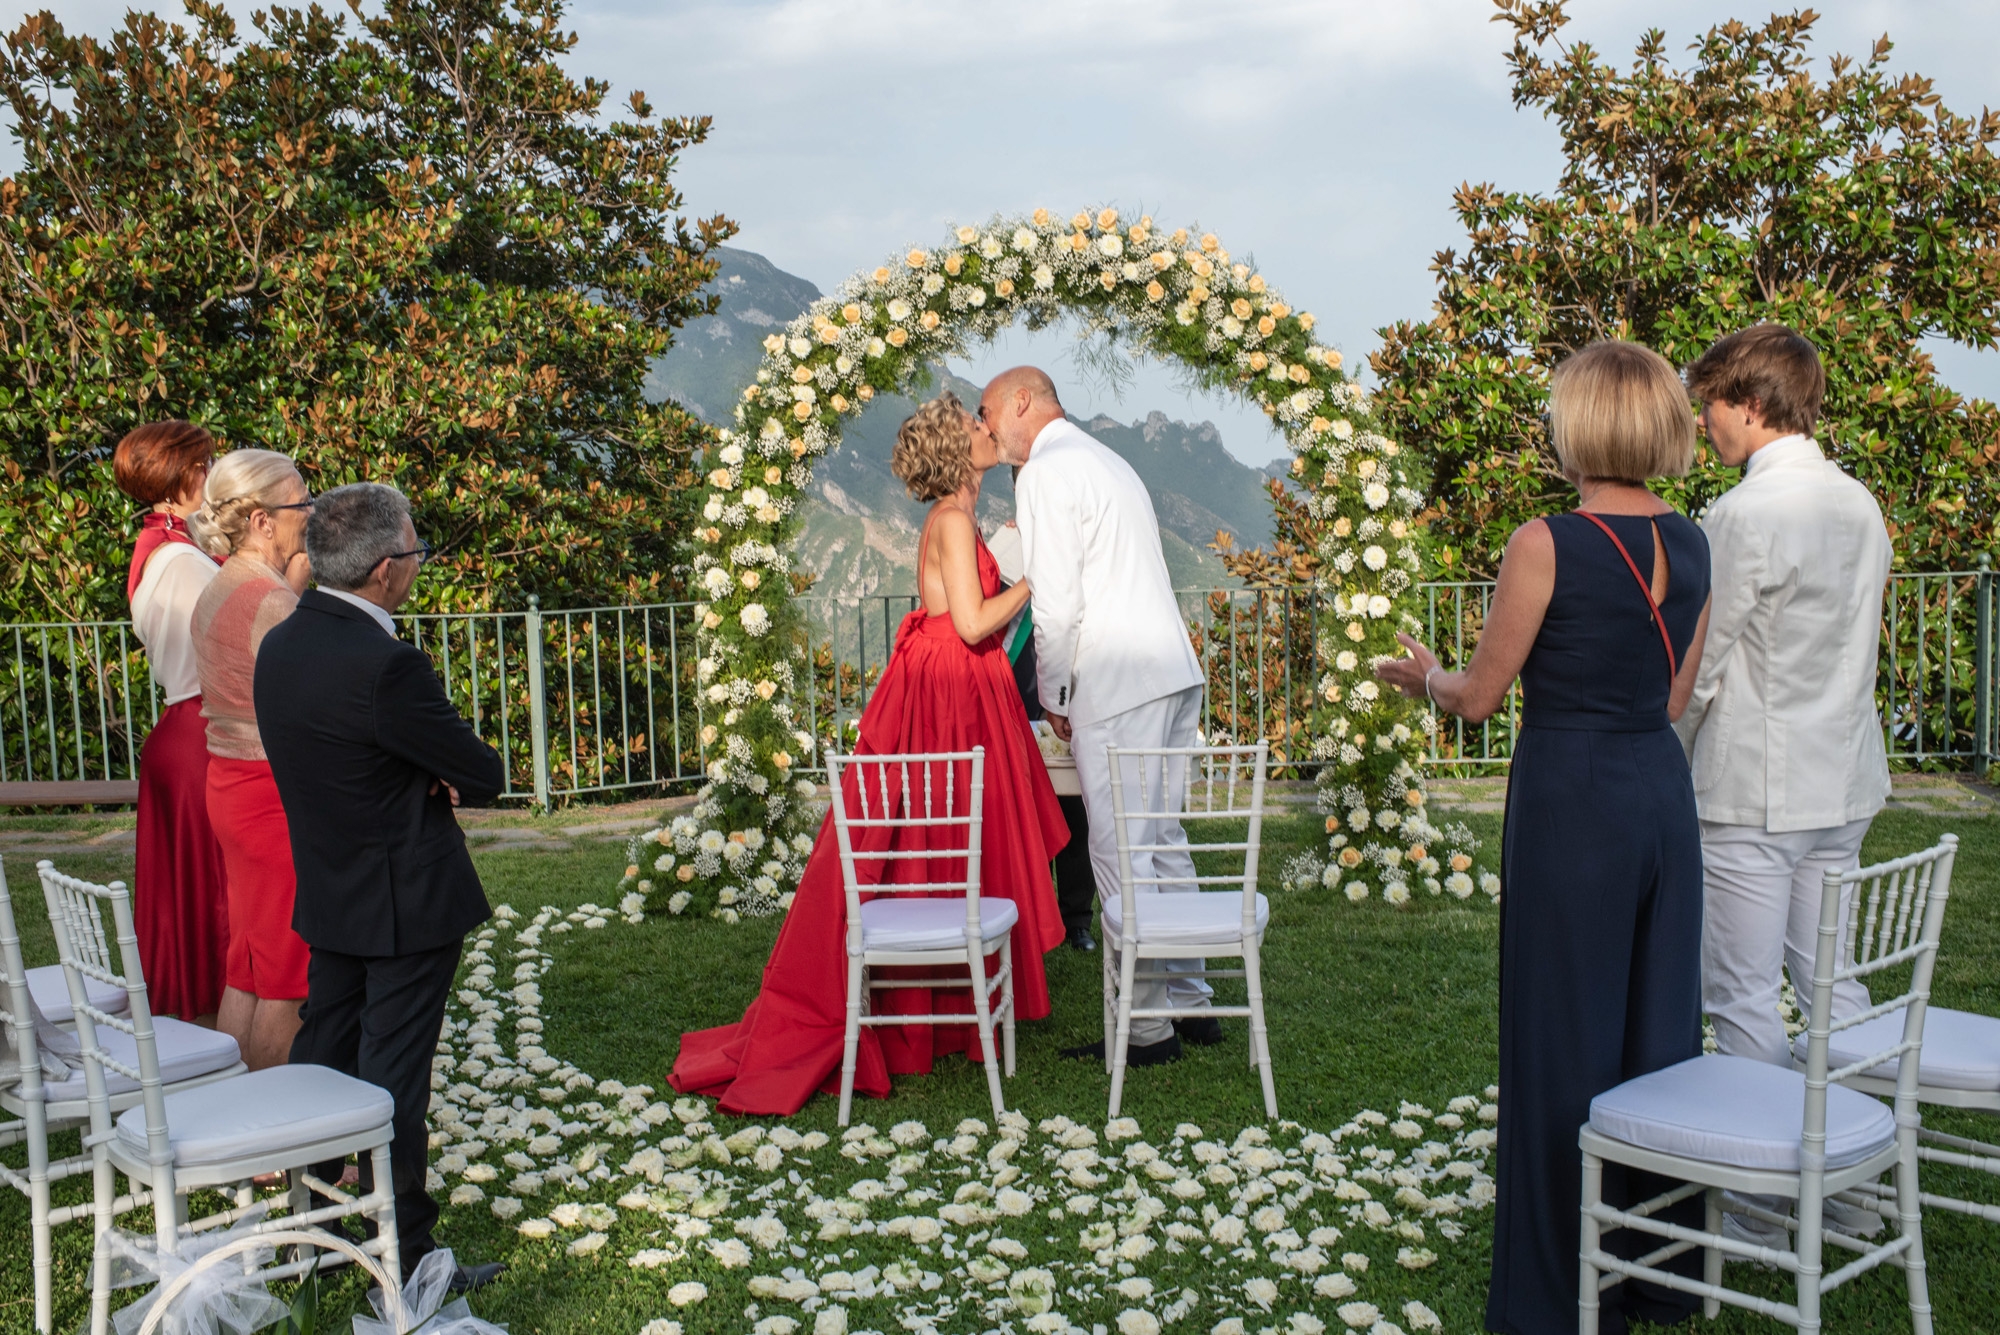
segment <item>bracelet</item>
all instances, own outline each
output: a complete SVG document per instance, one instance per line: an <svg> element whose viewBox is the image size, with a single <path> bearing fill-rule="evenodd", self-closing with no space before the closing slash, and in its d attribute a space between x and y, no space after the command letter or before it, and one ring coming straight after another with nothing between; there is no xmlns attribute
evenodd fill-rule
<svg viewBox="0 0 2000 1335"><path fill-rule="evenodd" d="M1433 704L1437 704L1432 688L1432 677L1441 670L1441 665L1434 664L1427 672L1423 682L1426 696Z"/></svg>

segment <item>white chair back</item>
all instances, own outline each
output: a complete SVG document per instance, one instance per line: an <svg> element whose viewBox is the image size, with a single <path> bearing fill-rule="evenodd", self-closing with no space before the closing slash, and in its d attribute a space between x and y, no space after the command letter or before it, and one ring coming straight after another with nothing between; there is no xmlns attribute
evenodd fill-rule
<svg viewBox="0 0 2000 1335"><path fill-rule="evenodd" d="M169 1205L176 1197L156 1037L136 937L129 890L121 881L102 885L64 874L45 859L37 865L72 1003L84 1067L92 1139L113 1134L113 1118L106 1074L107 1068L139 1083L147 1133L157 1236L163 1253L172 1254L177 1250L176 1212ZM86 991L89 978L126 991L129 1013L114 1016L92 1004ZM135 1041L137 1069L109 1053L98 1035L100 1025L123 1032ZM114 966L104 932L99 905L104 902L110 904L120 963Z"/></svg>
<svg viewBox="0 0 2000 1335"><path fill-rule="evenodd" d="M1915 1125L1923 1028L1958 841L1948 833L1931 849L1843 873L1825 873L1810 1007L1806 1064L1806 1102L1801 1162L1809 1167L1824 1164L1827 1086L1866 1072L1894 1058L1899 1060L1895 1103L1899 1124ZM1900 1042L1836 1069L1828 1070L1829 1035L1899 1011L1905 1014ZM1832 990L1836 982L1867 977L1907 964L1913 969L1908 989L1842 1020L1832 1020ZM1849 885L1866 887L1853 893L1846 916L1848 948L1842 947L1842 903Z"/></svg>
<svg viewBox="0 0 2000 1335"><path fill-rule="evenodd" d="M984 748L962 752L846 755L830 748L826 755L837 843L845 889L849 953L861 953L861 893L963 896L966 900L968 941L975 949L980 937L979 905L983 812ZM929 832L914 846L899 845L892 831L899 829L949 830L957 827L966 830L963 850L938 851L951 836ZM898 863L927 862L923 881L894 880ZM946 875L955 865L960 875Z"/></svg>
<svg viewBox="0 0 2000 1335"><path fill-rule="evenodd" d="M1119 850L1122 935L1136 943L1138 924L1133 895L1167 886L1233 886L1241 889L1244 936L1254 936L1259 858L1269 743L1261 741L1247 745L1159 749L1107 748L1112 776L1111 797ZM1156 842L1146 833L1152 823L1172 819L1186 826L1236 820L1247 822L1244 838L1166 843ZM1237 855L1236 870L1192 876L1149 874L1154 854Z"/></svg>
<svg viewBox="0 0 2000 1335"><path fill-rule="evenodd" d="M23 1103L40 1104L42 1093L40 1053L36 1037L33 1006L20 941L5 877L4 860L0 860L0 1023L6 1027L8 1055L0 1055L0 1090L11 1086ZM16 1128L0 1123L0 1144L10 1143L8 1138ZM0 1164L0 1180L7 1180L9 1171ZM6 1068L18 1061L18 1070Z"/></svg>

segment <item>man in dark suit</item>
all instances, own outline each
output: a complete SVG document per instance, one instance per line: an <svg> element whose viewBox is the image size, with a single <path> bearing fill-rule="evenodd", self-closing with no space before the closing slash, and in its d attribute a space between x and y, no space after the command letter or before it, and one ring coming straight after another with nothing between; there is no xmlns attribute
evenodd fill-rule
<svg viewBox="0 0 2000 1335"><path fill-rule="evenodd" d="M254 687L260 730L286 812L297 878L293 926L311 948L303 1023L290 1051L291 1061L324 1065L383 1087L396 1101L391 1154L403 1274L436 1247L430 1233L440 1211L426 1190L431 1062L465 934L490 916L489 906L452 811L457 803L489 804L505 786L502 760L455 711L425 654L396 638L390 614L407 599L429 548L417 540L407 501L392 487L356 483L315 499L305 538L319 588L305 593L293 614L269 632L258 654ZM478 1287L500 1271L495 1265L459 1268L453 1289Z"/></svg>

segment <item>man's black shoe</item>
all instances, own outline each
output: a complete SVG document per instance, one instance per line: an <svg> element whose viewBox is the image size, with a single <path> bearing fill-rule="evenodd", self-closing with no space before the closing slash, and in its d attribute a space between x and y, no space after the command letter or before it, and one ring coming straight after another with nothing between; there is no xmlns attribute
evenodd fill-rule
<svg viewBox="0 0 2000 1335"><path fill-rule="evenodd" d="M1189 1043L1201 1046L1213 1046L1221 1043L1224 1037L1220 1021L1212 1017L1193 1017L1174 1020L1174 1027L1179 1037Z"/></svg>
<svg viewBox="0 0 2000 1335"><path fill-rule="evenodd" d="M461 1295L473 1292L492 1284L506 1268L504 1263L487 1263L475 1265L458 1264L448 1286L448 1292L453 1295Z"/></svg>
<svg viewBox="0 0 2000 1335"><path fill-rule="evenodd" d="M1127 1068L1162 1065L1179 1060L1183 1054L1181 1041L1178 1035L1171 1035L1166 1039L1150 1045L1131 1044L1127 1051ZM1060 1054L1065 1058L1094 1060L1101 1063L1106 1060L1106 1044L1101 1040L1093 1043L1062 1049Z"/></svg>
<svg viewBox="0 0 2000 1335"><path fill-rule="evenodd" d="M1097 948L1097 944L1087 925L1079 925L1068 932L1067 943L1071 948L1085 953L1094 952Z"/></svg>

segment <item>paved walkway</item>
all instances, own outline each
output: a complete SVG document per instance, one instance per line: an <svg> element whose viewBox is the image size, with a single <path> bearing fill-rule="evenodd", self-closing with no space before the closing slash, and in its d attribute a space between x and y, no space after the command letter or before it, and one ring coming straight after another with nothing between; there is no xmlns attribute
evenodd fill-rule
<svg viewBox="0 0 2000 1335"><path fill-rule="evenodd" d="M692 798L683 797L564 809L542 817L518 810L469 810L458 813L469 843L477 852L564 851L579 844L623 842L635 832L655 827L663 814L691 806ZM36 858L81 854L130 854L134 841L131 813L108 813L68 816L12 817L0 812L0 851L22 874ZM1909 774L1894 776L1891 809L1981 818L2000 813L2000 789L1961 776ZM1443 778L1431 780L1434 807L1441 813L1497 814L1504 809L1505 777ZM1267 789L1271 805L1294 811L1315 809L1317 790L1311 782L1278 782ZM27 823L46 828L22 829Z"/></svg>

